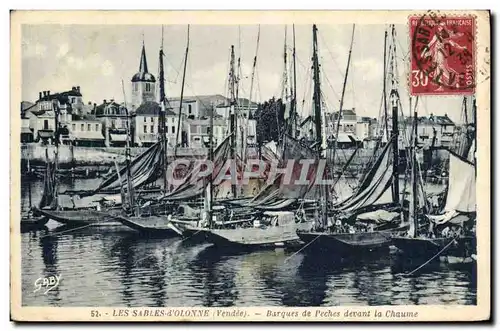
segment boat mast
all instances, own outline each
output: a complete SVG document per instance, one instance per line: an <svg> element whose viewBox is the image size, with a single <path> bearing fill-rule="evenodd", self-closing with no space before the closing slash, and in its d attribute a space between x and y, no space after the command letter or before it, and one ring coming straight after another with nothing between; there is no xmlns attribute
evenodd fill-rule
<svg viewBox="0 0 500 331"><path fill-rule="evenodd" d="M387 76L387 41L388 33L386 28L384 38L384 43L383 62L384 60L383 69L383 97L384 111L385 133L388 140L389 140L389 135L387 121L388 116L387 103L387 90L386 86Z"/></svg>
<svg viewBox="0 0 500 331"><path fill-rule="evenodd" d="M236 132L237 125L236 112L235 82L236 78L235 73L235 62L234 45L231 45L231 50L230 71L229 76L230 84L230 125L231 139L230 143L232 163L231 164L231 190L234 198L238 197L237 196L235 172L236 152L237 130Z"/></svg>
<svg viewBox="0 0 500 331"><path fill-rule="evenodd" d="M321 95L319 73L318 47L317 40L317 28L315 24L313 26L313 72L314 88L313 99L315 115L316 143L318 158L321 158L322 154L322 146L323 138L322 138ZM326 185L321 185L321 204L322 212L320 225L321 229L327 225L327 205L328 197L327 199L328 190L326 189Z"/></svg>
<svg viewBox="0 0 500 331"><path fill-rule="evenodd" d="M416 153L418 134L418 120L417 111L418 97L417 97L415 106L414 110L413 119L414 126L413 127L413 136L411 150L411 170L412 194L411 204L409 207L409 218L410 223L409 236L411 237L415 237L417 228L418 220L417 212L418 208L418 200L417 185L418 169ZM411 96L410 99L411 102Z"/></svg>
<svg viewBox="0 0 500 331"><path fill-rule="evenodd" d="M246 123L248 123L248 120L250 115L251 109L251 105L253 94L253 90L255 73L256 69L258 52L259 48L260 38L260 24L258 27L258 31L257 38L255 55L253 60L253 64L251 77L250 92L246 115ZM243 162L244 164L246 161L246 152L245 150L242 156ZM249 126L245 125L245 129ZM245 146L246 148L246 143Z"/></svg>
<svg viewBox="0 0 500 331"><path fill-rule="evenodd" d="M132 181L132 178L130 166L131 159L130 148L130 131L129 114L128 109L126 103L126 98L123 80L122 81L122 89L124 98L124 102L126 117L126 152L125 154L126 158L127 178L127 188L130 208L131 212L135 214L134 211L135 203L135 199Z"/></svg>
<svg viewBox="0 0 500 331"><path fill-rule="evenodd" d="M56 103L55 106L54 110L55 118L55 144L54 167L53 176L54 180L53 187L53 194L54 202L57 207L58 203L58 191L56 183L57 181L58 162L59 160L59 150L60 128L60 109Z"/></svg>
<svg viewBox="0 0 500 331"><path fill-rule="evenodd" d="M352 35L351 40L346 69L346 72L344 78L342 91L337 119L336 128L336 138L334 142L332 157L333 162L335 162L335 159L338 141L338 137L340 124L340 120L342 116L343 106L346 88L347 81L349 70L352 51L354 38L355 29L355 25L353 23L352 31Z"/></svg>
<svg viewBox="0 0 500 331"><path fill-rule="evenodd" d="M208 222L209 228L213 227L212 213L213 197L213 172L211 172L209 177L208 194L209 195L208 200L207 212L208 216ZM215 108L213 104L212 104L209 127L210 127L209 134L209 159L212 164L213 164L213 120Z"/></svg>
<svg viewBox="0 0 500 331"><path fill-rule="evenodd" d="M394 204L399 204L400 200L399 191L399 174L398 170L399 160L399 148L398 144L399 128L398 118L399 106L399 97L395 69L396 71L396 61L395 28L392 24L392 40L393 52L391 58L391 90L390 94L392 106L392 129L391 136L393 147L393 187L392 196Z"/></svg>
<svg viewBox="0 0 500 331"><path fill-rule="evenodd" d="M296 138L297 128L297 97L296 90L297 92L296 73L296 57L295 36L295 26L293 23L292 27L293 35L293 54L292 52L293 60L293 97L292 104L291 119L292 117L291 136L295 138Z"/></svg>
<svg viewBox="0 0 500 331"><path fill-rule="evenodd" d="M285 24L284 37L283 58L284 69L283 72L283 84L281 93L281 97L282 103L285 107L285 112L284 117L287 122L290 123L290 115L291 115L287 110L288 89L288 69L289 69L287 65L287 27ZM285 130L282 132L286 132Z"/></svg>
<svg viewBox="0 0 500 331"><path fill-rule="evenodd" d="M181 128L182 110L183 100L185 81L186 71L188 56L189 46L190 26L188 23L187 30L187 43L185 53L183 72L181 91L179 106L178 122L177 125L176 140L174 150L174 157L178 156L177 155L177 148L179 144L180 128ZM182 135L181 138L182 140Z"/></svg>
<svg viewBox="0 0 500 331"><path fill-rule="evenodd" d="M161 145L164 160L163 161L164 166L162 167L163 185L164 192L167 192L168 183L167 182L167 139L165 133L165 125L166 101L165 85L164 68L163 59L164 55L163 48L163 38L164 28L162 24L162 34L161 45L159 55L159 62L160 70L159 77L160 83L159 98L160 104L159 125L158 132L160 136L159 140Z"/></svg>

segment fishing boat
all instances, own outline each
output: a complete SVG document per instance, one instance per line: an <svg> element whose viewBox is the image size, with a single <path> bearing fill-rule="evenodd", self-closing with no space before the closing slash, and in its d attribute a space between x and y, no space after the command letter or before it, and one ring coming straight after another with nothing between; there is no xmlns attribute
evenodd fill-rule
<svg viewBox="0 0 500 331"><path fill-rule="evenodd" d="M415 146L413 149L412 188L410 216L410 228L406 234L392 237L394 244L400 251L403 256L415 259L428 259L432 260L438 257L442 260L457 262L473 262L477 256L475 226L476 228L476 177L475 153L475 125L473 134L466 138L471 142L464 145L468 146L459 154L449 149L449 175L445 205L440 215L428 215L422 198L417 171L419 165L416 158ZM414 119L414 129L417 133L417 112L415 108ZM416 146L416 137L412 145Z"/></svg>
<svg viewBox="0 0 500 331"><path fill-rule="evenodd" d="M362 176L359 184L351 196L339 202L331 202L328 198L328 190L320 190L320 201L321 209L312 231L297 230L298 235L309 250L329 251L339 255L368 252L377 250L387 250L391 244L392 232L404 230L406 226L401 220L400 216L401 212L399 186L399 175L398 171L399 159L398 133L399 97L397 90L397 83L394 78L391 91L392 113L392 133L386 131L387 143L380 154ZM321 98L319 78L319 66L317 52L317 28L313 26L313 66L314 74L316 138L317 145L326 148L322 135L321 120ZM352 44L354 37L354 25L349 53L337 120L340 121L352 49ZM333 159L335 159L337 139L333 145ZM385 101L385 71L384 74L384 88L383 95ZM385 109L385 120L387 121L387 109ZM337 137L340 122L337 122ZM384 100L384 109L388 105ZM322 153L318 146L318 154Z"/></svg>

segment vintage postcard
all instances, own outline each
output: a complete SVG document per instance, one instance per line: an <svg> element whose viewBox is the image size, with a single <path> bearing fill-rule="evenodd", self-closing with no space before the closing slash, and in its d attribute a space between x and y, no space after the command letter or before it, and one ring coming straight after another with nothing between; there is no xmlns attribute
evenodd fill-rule
<svg viewBox="0 0 500 331"><path fill-rule="evenodd" d="M490 13L486 11L428 11L171 11L68 11L12 11L11 16L11 319L21 321L482 321L490 319L490 106Z"/></svg>

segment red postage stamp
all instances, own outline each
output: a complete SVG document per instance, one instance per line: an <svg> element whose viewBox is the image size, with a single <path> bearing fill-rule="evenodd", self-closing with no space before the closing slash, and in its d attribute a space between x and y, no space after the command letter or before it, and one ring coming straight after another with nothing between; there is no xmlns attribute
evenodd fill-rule
<svg viewBox="0 0 500 331"><path fill-rule="evenodd" d="M474 94L476 82L475 53L475 19L471 16L449 16L430 13L422 16L413 16L409 18L411 45L411 74L409 82L411 95L451 95L455 94L466 95Z"/></svg>

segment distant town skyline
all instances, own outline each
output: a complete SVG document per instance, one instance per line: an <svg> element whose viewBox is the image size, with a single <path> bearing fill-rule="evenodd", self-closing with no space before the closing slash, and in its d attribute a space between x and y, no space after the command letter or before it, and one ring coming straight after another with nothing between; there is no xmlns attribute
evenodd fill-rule
<svg viewBox="0 0 500 331"><path fill-rule="evenodd" d="M126 101L131 102L131 78L138 71L142 45L145 44L149 71L158 79L158 54L161 43L162 26L155 25L24 25L22 31L22 101L36 101L40 91L60 92L70 90L72 86L80 86L84 101L100 104L105 100L123 101L122 80L125 88ZM226 96L231 44L235 46L236 59L241 58L240 98L249 98L253 59L255 55L259 27L255 25L190 25L190 42L184 96L220 94ZM383 64L384 25L356 25L351 63L344 100L344 109L355 108L358 116L378 117L381 104ZM326 108L330 111L338 110L351 39L352 25L318 25L319 54L322 71L322 91ZM285 25L261 25L257 65L252 96L253 101L262 102L272 97L280 98L284 67L283 60ZM163 41L167 97L174 98L180 95L184 55L187 39L187 25L165 25ZM298 106L304 117L309 114L312 103L312 84L310 71L312 48L312 29L310 25L296 25L297 85ZM462 96L441 98L420 98L419 116L447 114L454 122L461 122ZM408 58L407 27L399 24L396 28L398 33L397 46L400 51L399 65L400 93L405 115L409 115L406 70ZM292 25L287 25L287 48L292 49ZM292 62L289 54L288 65Z"/></svg>

